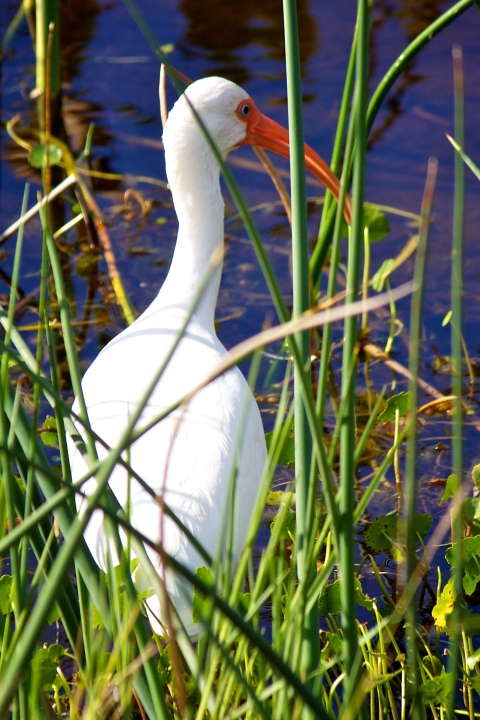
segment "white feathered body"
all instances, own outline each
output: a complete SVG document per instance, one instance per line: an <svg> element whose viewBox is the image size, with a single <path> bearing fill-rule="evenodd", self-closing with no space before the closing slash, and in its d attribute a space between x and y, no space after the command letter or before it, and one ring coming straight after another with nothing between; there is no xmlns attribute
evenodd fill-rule
<svg viewBox="0 0 480 720"><path fill-rule="evenodd" d="M172 110L164 134L167 170L179 221L179 232L172 266L159 295L139 319L108 344L87 371L82 385L92 429L111 447L115 448L149 384L168 355L216 249L223 244L223 201L220 194L217 164L183 97ZM225 530L231 502L231 482L235 476L236 495L234 502L234 563L239 558L256 498L266 456L263 428L258 407L240 370L233 368L197 393L186 407L178 409L138 439L124 456L157 496L163 495L164 500L213 557L225 544ZM148 401L137 427L161 413L208 377L226 351L214 332L214 314L221 274L221 266L215 270L185 333ZM117 464L108 483L124 509L130 496L130 514L132 525L191 570L206 563L173 521L161 514L161 505ZM167 591L188 632L195 634L191 611L192 588L167 571ZM107 570L107 554L113 551L106 539L104 515L96 510L85 532L85 538L99 566ZM148 599L149 615L155 630L160 633L166 617L163 599L156 595ZM81 478L87 467L79 451L70 444L73 480ZM134 576L139 592L152 586L140 566ZM149 554L157 571L163 575L159 554L150 549ZM88 496L97 485L94 478L84 486ZM224 154L236 143L227 137L223 150ZM232 105L237 102L241 89L234 87ZM102 458L107 452L98 442L97 451ZM192 85L192 101L195 105L195 91ZM205 123L210 120L205 110Z"/></svg>

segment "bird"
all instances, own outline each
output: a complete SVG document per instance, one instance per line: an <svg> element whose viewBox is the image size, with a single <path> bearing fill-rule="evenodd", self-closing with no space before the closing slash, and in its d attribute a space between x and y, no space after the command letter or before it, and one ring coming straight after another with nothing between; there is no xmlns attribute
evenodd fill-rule
<svg viewBox="0 0 480 720"><path fill-rule="evenodd" d="M165 552L193 572L206 562L185 533L162 510L165 502L213 558L225 544L225 519L231 499L231 479L236 471L234 507L233 566L239 561L267 457L263 424L257 403L241 371L235 366L199 391L185 407L176 410L137 439L123 456L154 493L154 497L120 464L115 465L108 483L122 508L128 508L130 523L156 546L145 549L167 592L153 594L144 601L153 632L165 636L170 602L190 637L195 638L201 630L192 615L192 587L162 562ZM221 194L219 165L205 129L223 157L242 145L256 145L284 156L289 157L289 131L261 113L248 93L233 82L217 77L207 77L192 83L174 104L164 128L163 139L167 177L178 220L178 234L170 269L156 298L138 318L104 347L83 376L82 388L91 428L109 449L116 447L148 386L170 353L216 252L222 252L224 241L224 202ZM137 427L141 427L207 379L227 352L215 333L214 318L222 271L221 262L217 264L183 334L141 414ZM98 566L108 572L110 555L115 555L101 508L94 512L83 535ZM317 153L305 144L305 165L339 199L339 181ZM88 467L77 445L70 439L68 448L73 482L85 475ZM138 593L152 590L148 574L139 562L132 574ZM98 487L94 476L86 482L77 498L78 513L83 514L88 496ZM107 448L99 441L96 445L99 458L107 456ZM78 413L80 405L77 398L72 409Z"/></svg>

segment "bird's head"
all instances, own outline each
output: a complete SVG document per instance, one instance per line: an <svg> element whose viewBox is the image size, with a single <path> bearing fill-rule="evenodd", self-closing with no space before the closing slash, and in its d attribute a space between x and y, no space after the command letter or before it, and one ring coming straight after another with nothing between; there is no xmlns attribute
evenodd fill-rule
<svg viewBox="0 0 480 720"><path fill-rule="evenodd" d="M192 83L174 105L164 129L164 144L185 145L188 136L204 137L196 116L200 117L210 136L224 157L232 150L242 145L256 145L288 158L290 154L289 145L289 134L286 129L260 112L251 98L241 87L227 80L217 77L208 77ZM338 179L319 155L306 143L304 147L306 168L319 179L322 184L331 191L338 201L340 190ZM350 225L350 201L347 195L344 212L347 221Z"/></svg>

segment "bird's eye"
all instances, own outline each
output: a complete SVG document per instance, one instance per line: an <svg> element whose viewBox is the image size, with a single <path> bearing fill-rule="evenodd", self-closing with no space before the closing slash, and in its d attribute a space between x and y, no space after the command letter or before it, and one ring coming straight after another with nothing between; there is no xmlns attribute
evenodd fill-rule
<svg viewBox="0 0 480 720"><path fill-rule="evenodd" d="M248 116L250 112L250 108L249 104L246 103L241 106L240 111L241 115L244 117Z"/></svg>

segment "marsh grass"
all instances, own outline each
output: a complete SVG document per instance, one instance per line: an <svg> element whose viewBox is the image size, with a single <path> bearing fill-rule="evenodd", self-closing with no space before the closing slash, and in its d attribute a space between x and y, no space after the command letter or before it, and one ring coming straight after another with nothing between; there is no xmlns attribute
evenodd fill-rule
<svg viewBox="0 0 480 720"><path fill-rule="evenodd" d="M419 363L422 285L435 180L435 161L429 163L419 222L410 333L410 392L392 395L385 388L373 391L363 429L355 384L361 356L369 341L359 330L359 315L376 306L358 304L363 246L370 239L363 193L368 133L383 99L407 62L473 2L458 1L404 51L367 102L369 4L360 0L332 162L336 172L343 165L339 207L326 197L316 249L309 258L301 125L301 99L295 2L284 0L291 146L294 323L287 326L289 311L252 216L227 166L219 159L226 182L255 249L282 327L275 339L285 338L288 357L257 504L238 567L230 567L233 508L225 519L226 553L212 558L199 546L206 565L193 574L159 548L165 564L193 584L192 612L204 629L197 643L190 641L172 607L169 611L165 639L150 634L142 606L148 595L137 596L131 575L140 561L155 593L165 597L163 578L156 573L145 550L150 541L129 524L128 508L122 510L107 485L112 469L120 462L141 482L128 462L128 446L146 430L138 422L149 393L142 398L120 443L100 461L81 390L81 376L68 287L53 230L49 203L40 210L43 230L38 335L33 353L14 325L16 292L22 269L23 223L30 201L27 187L21 210L8 310L0 309L4 335L0 341L0 556L9 558L10 570L0 578L0 717L26 718L275 718L365 718L478 717L474 695L480 688L479 655L473 641L480 624L463 601L480 579L479 504L464 480L462 456L463 399L461 326L463 135L460 51L455 51L455 141L457 148L452 278L452 360L454 467L443 496L451 505L452 528L444 519L429 533L432 520L416 511L416 421L419 403ZM343 227L341 211L352 178L353 217L349 238L347 285L343 315L308 313L317 304L319 273L330 247L327 302L335 298ZM82 534L94 509L103 509L106 526L121 562L105 575L95 566ZM356 531L387 472L395 467L400 511L368 522L361 559ZM393 440L358 495L357 472L373 434L385 423L394 424ZM339 398L329 397L333 322L344 322L342 385ZM249 382L255 388L263 347L274 335L268 331L232 351L232 363L252 354ZM72 485L65 435L73 437L90 467L87 476ZM40 104L39 143L44 145L44 189L48 189L51 158L48 102ZM180 92L184 87L131 0L125 2ZM426 602L432 558L445 541L452 575L439 571L433 598ZM271 493L278 463L295 463L295 485ZM99 485L81 518L76 514L74 498L91 475ZM256 556L256 538L267 504L276 508L269 538ZM395 587L389 589L374 557L384 551L396 562ZM54 70L55 55L52 31L37 51L38 61ZM62 395L65 358L72 390L80 401L76 417ZM327 445L323 422L329 401L336 410L336 423ZM81 190L80 165L64 146L63 158ZM120 280L111 282L128 319L129 305ZM220 257L215 257L191 309L192 313ZM381 301L394 311L396 294L388 288ZM49 442L59 450L60 472L45 446ZM311 367L312 348L322 353L318 372ZM361 580L368 565L373 579L367 594ZM433 612L435 632L422 620L427 609ZM55 85L47 77L43 100ZM397 458L406 444L405 469ZM51 419L39 429L48 404ZM176 405L154 419L159 423ZM23 402L28 381L29 408ZM163 512L178 520L162 502ZM390 281L387 269L380 284ZM36 556L33 574L30 552Z"/></svg>

